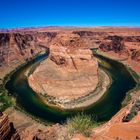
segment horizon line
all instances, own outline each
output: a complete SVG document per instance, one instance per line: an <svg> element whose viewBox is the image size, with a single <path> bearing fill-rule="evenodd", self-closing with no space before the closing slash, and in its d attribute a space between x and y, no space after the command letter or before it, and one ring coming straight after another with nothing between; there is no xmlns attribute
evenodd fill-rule
<svg viewBox="0 0 140 140"><path fill-rule="evenodd" d="M95 28L102 27L106 28L110 27L123 28L140 28L140 25L36 25L34 26L27 26L13 27L7 27L1 28L0 26L0 30L15 30L13 29L17 30L24 29L35 28L33 29L42 28L48 28L52 27L53 29L53 27L58 28L60 27L63 28L61 27L65 28L63 27L68 28L80 28L78 27L83 28Z"/></svg>

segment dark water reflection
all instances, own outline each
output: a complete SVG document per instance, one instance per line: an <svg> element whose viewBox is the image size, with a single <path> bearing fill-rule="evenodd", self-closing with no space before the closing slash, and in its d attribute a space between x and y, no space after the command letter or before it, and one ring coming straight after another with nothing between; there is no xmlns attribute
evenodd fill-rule
<svg viewBox="0 0 140 140"><path fill-rule="evenodd" d="M61 122L65 121L66 118L71 116L74 115L79 112L83 112L87 114L91 114L98 117L97 118L98 122L110 120L109 119L120 110L122 101L125 97L126 93L127 92L133 88L134 88L136 84L134 80L128 71L125 66L120 63L113 60L111 60L102 56L96 55L96 57L100 60L99 64L101 68L107 71L112 79L112 83L109 89L105 95L97 102L93 105L85 109L68 111L51 108L49 107L41 101L40 97L29 87L26 74L27 70L38 64L41 61L46 58L47 58L47 54L38 57L19 69L12 75L9 82L7 82L6 87L9 91L11 93L16 97L17 105L24 110L32 115L45 121L56 122Z"/></svg>

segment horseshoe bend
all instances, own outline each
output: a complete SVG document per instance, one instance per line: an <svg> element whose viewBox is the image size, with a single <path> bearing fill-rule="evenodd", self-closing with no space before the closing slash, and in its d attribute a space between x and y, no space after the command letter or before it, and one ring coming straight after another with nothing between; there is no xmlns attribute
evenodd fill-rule
<svg viewBox="0 0 140 140"><path fill-rule="evenodd" d="M93 132L90 139L107 138L117 138L118 135L123 138L130 139L139 136L139 94L140 96L139 87L140 64L139 61L140 30L136 28L113 28L109 27L99 28L88 28L46 27L43 28L33 28L17 29L0 32L0 48L1 52L0 61L1 90L3 91L2 97L0 102L2 102L1 107L4 111L4 114L0 116L2 119L6 120L6 126L9 126L8 118L6 114L9 116L9 120L13 122L18 131L15 131L12 137L19 138L19 136L26 140L35 138L42 139L48 137L52 140L55 138L59 140L64 140L57 137L65 134L59 132L68 133L69 120L66 125L61 123L74 116L76 116L77 113L81 115L76 118L83 117L78 120L78 124L82 120L81 125L87 114L92 116L98 123L103 124L91 129ZM87 139L84 136L76 132L75 135L71 135L71 138ZM46 120L48 124L53 122L54 126L46 126L43 124ZM126 136L128 129L132 135ZM42 122L42 125L40 125L36 119ZM124 133L120 132L124 129ZM134 129L138 131L131 131Z"/></svg>
<svg viewBox="0 0 140 140"><path fill-rule="evenodd" d="M86 44L83 39L81 39L79 35L74 34L70 33L59 33L53 41L52 41L50 47L49 45L50 53L48 59L40 63L40 64L29 77L28 80L30 87L39 94L40 94L44 95L42 96L51 97L55 99L49 99L64 108L72 108L80 106L78 105L74 105L73 107L69 104L72 104L72 100L76 102L76 99L86 96L95 90L99 81L98 78L99 73L98 72L98 63L96 59L93 55L91 50L86 45ZM92 99L92 103L96 102L102 94L98 95ZM106 74L104 74L107 80L107 78L108 78Z"/></svg>

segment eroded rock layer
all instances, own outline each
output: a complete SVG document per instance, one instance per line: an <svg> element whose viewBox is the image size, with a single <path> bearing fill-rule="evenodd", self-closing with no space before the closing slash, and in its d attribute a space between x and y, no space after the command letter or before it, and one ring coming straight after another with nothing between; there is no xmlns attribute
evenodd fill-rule
<svg viewBox="0 0 140 140"><path fill-rule="evenodd" d="M84 96L95 89L97 85L98 81L98 77L97 72L98 66L97 62L95 58L93 58L92 52L88 49L84 48L86 47L84 42L80 37L80 36L75 34L69 33L70 34L61 33L56 36L56 37L52 42L50 46L50 52L49 59L46 60L40 64L40 65L29 78L29 81L28 79L30 85L36 92L55 97L62 100L62 102L66 102L72 99L75 99L79 97Z"/></svg>
<svg viewBox="0 0 140 140"><path fill-rule="evenodd" d="M114 35L116 36L108 36L108 37L103 39L100 44L99 47L100 50L106 54L106 55L119 60L123 61L132 67L134 71L135 71L140 74L140 62L139 64L140 60L140 36L130 36L122 35L118 36Z"/></svg>

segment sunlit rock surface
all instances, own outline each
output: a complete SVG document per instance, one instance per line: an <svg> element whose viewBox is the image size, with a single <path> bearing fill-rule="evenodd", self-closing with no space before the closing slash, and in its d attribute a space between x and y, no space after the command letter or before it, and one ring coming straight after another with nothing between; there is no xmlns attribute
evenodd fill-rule
<svg viewBox="0 0 140 140"><path fill-rule="evenodd" d="M52 42L50 46L50 53L49 58L40 64L34 72L29 78L29 83L32 88L39 93L41 93L44 95L48 95L56 97L63 100L64 99L67 101L71 99L74 99L83 96L92 91L96 88L98 81L98 77L97 72L98 66L97 61L93 56L91 50L84 48L86 47L84 41L78 36L80 35L71 34L67 34L61 33L56 36L56 37Z"/></svg>

